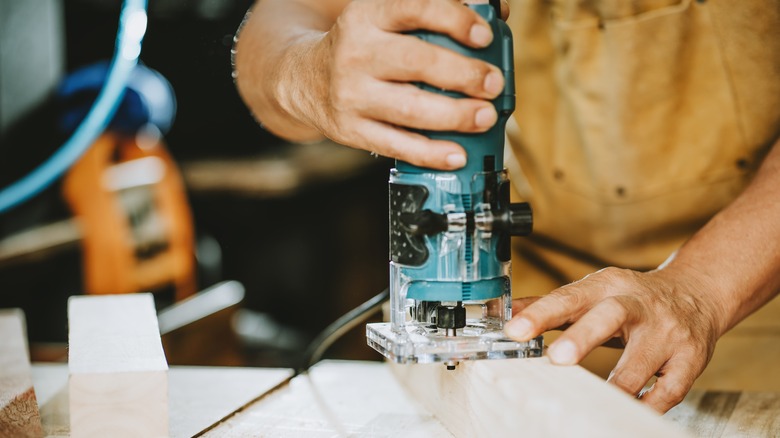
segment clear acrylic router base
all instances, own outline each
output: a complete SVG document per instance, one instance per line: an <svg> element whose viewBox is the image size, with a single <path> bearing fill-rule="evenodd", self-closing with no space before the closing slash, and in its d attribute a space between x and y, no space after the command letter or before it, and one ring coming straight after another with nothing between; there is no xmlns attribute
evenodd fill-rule
<svg viewBox="0 0 780 438"><path fill-rule="evenodd" d="M391 323L375 323L367 325L367 334L368 344L393 362L402 364L443 362L450 363L468 360L541 357L543 348L543 337L541 336L526 342L517 342L506 337L501 330L491 330L477 326L468 326L457 330L456 336L445 336L445 330L425 327L410 323L397 331L393 331Z"/></svg>

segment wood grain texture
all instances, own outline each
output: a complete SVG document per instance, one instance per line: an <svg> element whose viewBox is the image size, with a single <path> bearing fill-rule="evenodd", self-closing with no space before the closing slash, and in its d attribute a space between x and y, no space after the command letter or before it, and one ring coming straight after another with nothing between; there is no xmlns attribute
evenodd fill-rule
<svg viewBox="0 0 780 438"><path fill-rule="evenodd" d="M175 367L170 370L170 434L172 438L189 438L205 431L278 386L287 382L294 372L289 369L221 367Z"/></svg>
<svg viewBox="0 0 780 438"><path fill-rule="evenodd" d="M353 361L322 361L308 372L292 379L289 384L269 394L208 431L203 437L218 438L290 437L298 438L325 437L358 437L451 438L451 434L429 413L419 406L395 381L388 367L382 363Z"/></svg>
<svg viewBox="0 0 780 438"><path fill-rule="evenodd" d="M153 299L150 293L107 296L82 296L70 297L68 305L69 327L69 361L70 431L72 437L168 437L168 369L161 343Z"/></svg>
<svg viewBox="0 0 780 438"><path fill-rule="evenodd" d="M169 433L172 438L187 438L196 436L286 381L292 376L292 370L271 368L201 367L183 367L171 366L168 373L169 387ZM40 405L40 409L44 432L48 438L66 438L70 436L68 397L68 370L65 364L34 364L32 368L36 391Z"/></svg>
<svg viewBox="0 0 780 438"><path fill-rule="evenodd" d="M576 436L581 437L684 437L686 433L634 399L578 366L553 366L546 357L530 359L489 360L461 363L455 371L449 371L441 364L407 365L392 365L400 383L424 406L431 412L457 437L494 436L512 436L520 434L536 437Z"/></svg>
<svg viewBox="0 0 780 438"><path fill-rule="evenodd" d="M23 313L19 310L0 310L0 438L39 437L43 435L31 374Z"/></svg>
<svg viewBox="0 0 780 438"><path fill-rule="evenodd" d="M170 402L170 430L173 437L201 436L204 427L223 420L204 434L209 437L278 437L359 436L415 438L452 436L432 414L418 404L396 381L387 365L374 362L326 361L317 365L308 376L298 376L286 385L263 397L269 390L286 381L290 370L207 367L171 367L169 372ZM780 393L726 392L693 390L683 402L663 417L698 437L780 437ZM33 377L45 434L52 438L69 437L67 383L67 366L59 364L33 364ZM498 408L501 415L517 415L519 408L504 406ZM509 436L535 436L523 428ZM256 402L246 405L247 400L259 398ZM587 436L587 432L572 434L576 436ZM594 405L600 400L590 395ZM633 432L625 436L638 436Z"/></svg>
<svg viewBox="0 0 780 438"><path fill-rule="evenodd" d="M669 411L664 417L688 429L692 435L703 438L738 437L780 437L780 394L765 392L741 392L692 390L686 397L683 403Z"/></svg>

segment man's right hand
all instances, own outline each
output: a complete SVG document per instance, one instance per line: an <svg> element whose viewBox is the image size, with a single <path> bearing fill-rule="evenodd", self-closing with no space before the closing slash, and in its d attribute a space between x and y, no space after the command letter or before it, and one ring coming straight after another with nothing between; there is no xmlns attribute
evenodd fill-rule
<svg viewBox="0 0 780 438"><path fill-rule="evenodd" d="M445 34L465 45L478 48L489 44L493 37L489 26L477 13L454 0L361 0L348 3L329 30L315 38L301 39L297 54L281 55L279 67L286 73L274 75L276 84L270 88L275 107L298 124L313 128L336 142L406 161L419 166L441 169L457 169L466 164L465 151L455 142L429 139L409 129L441 131L484 132L496 123L497 114L490 100L499 95L504 86L503 74L498 68L486 62L466 57L403 33L420 29ZM461 92L470 98L455 99L421 90L411 82L423 82L439 88ZM253 107L257 115L271 131L285 131L265 121L263 111ZM252 81L256 79L243 77L239 80ZM286 132L276 132L284 137Z"/></svg>

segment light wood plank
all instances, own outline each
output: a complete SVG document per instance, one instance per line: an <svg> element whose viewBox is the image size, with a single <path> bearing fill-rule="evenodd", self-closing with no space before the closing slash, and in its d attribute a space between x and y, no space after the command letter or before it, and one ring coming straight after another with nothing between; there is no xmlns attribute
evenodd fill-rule
<svg viewBox="0 0 780 438"><path fill-rule="evenodd" d="M663 417L673 422L695 434L695 430L699 421L710 421L708 412L703 414L699 411L698 406L706 391L700 390L691 390L682 403L668 411ZM714 421L719 422L716 418Z"/></svg>
<svg viewBox="0 0 780 438"><path fill-rule="evenodd" d="M168 368L161 343L153 299L149 293L106 296L71 296L68 305L69 327L69 363L70 429L72 437L168 437Z"/></svg>
<svg viewBox="0 0 780 438"><path fill-rule="evenodd" d="M780 436L780 398L774 393L751 393L749 397L742 394L734 409L729 422L724 429L721 436L726 437L776 437ZM767 411L773 413L773 415L766 415Z"/></svg>
<svg viewBox="0 0 780 438"><path fill-rule="evenodd" d="M455 371L449 371L441 364L407 365L392 365L400 383L457 437L524 435L538 437L576 436L581 437L682 437L687 435L681 429L663 419L652 410L578 366L553 366L546 357L529 359L490 360L461 363Z"/></svg>
<svg viewBox="0 0 780 438"><path fill-rule="evenodd" d="M397 384L387 365L370 362L342 362L326 361L316 366L309 376L297 376L290 385L284 386L241 409L248 399L260 397L270 389L286 381L289 371L269 369L190 367L171 367L169 372L170 390L170 430L173 437L196 435L201 427L197 422L208 423L225 419L205 434L210 437L243 437L266 436L290 437L345 436L418 437L452 437L445 427ZM672 410L664 417L699 437L762 436L780 436L780 393L729 393L693 390L681 405ZM64 438L69 436L67 420L67 367L63 365L33 364L33 374L44 430L49 438ZM498 414L492 412L490 418L519 414L520 408L504 406ZM509 436L535 436L525 428L512 432ZM628 436L642 436L639 427ZM564 415L560 421L567 421L571 415ZM588 436L584 431L573 436ZM600 400L590 396L593 404ZM238 414L227 416L238 409Z"/></svg>
<svg viewBox="0 0 780 438"><path fill-rule="evenodd" d="M680 424L684 424L691 433L698 437L721 437L741 396L739 392L721 392L717 391L703 392L694 390L689 394L681 405L671 410L666 417Z"/></svg>
<svg viewBox="0 0 780 438"><path fill-rule="evenodd" d="M199 434L224 419L274 388L285 383L292 375L292 370L272 368L200 367L183 367L171 366L169 370L169 407L170 437L175 438L188 438ZM65 438L70 436L68 410L68 370L65 364L34 364L32 368L36 392L39 396L40 409L44 432L48 438Z"/></svg>
<svg viewBox="0 0 780 438"><path fill-rule="evenodd" d="M15 310L0 310L0 438L39 437L43 435L31 374L23 312Z"/></svg>
<svg viewBox="0 0 780 438"><path fill-rule="evenodd" d="M296 438L365 437L446 438L453 437L433 416L418 405L394 380L388 367L382 363L351 361L324 361L315 366L309 373L295 377L290 384L271 393L215 427L203 436L210 438L290 437Z"/></svg>
<svg viewBox="0 0 780 438"><path fill-rule="evenodd" d="M286 383L294 372L288 369L260 368L196 367L175 367L170 370L170 433L172 438L189 438L208 429L278 386Z"/></svg>
<svg viewBox="0 0 780 438"><path fill-rule="evenodd" d="M683 402L668 412L664 417L688 429L694 436L703 438L738 437L780 437L780 393L764 392L707 391L695 389L688 394Z"/></svg>

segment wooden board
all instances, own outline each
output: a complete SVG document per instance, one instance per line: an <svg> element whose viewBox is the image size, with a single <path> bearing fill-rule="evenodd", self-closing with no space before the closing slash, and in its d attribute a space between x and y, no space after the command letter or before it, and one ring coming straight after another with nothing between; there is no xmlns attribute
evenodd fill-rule
<svg viewBox="0 0 780 438"><path fill-rule="evenodd" d="M342 361L325 361L317 365L307 374L297 376L286 386L270 394L213 428L202 436L211 438L290 437L310 438L315 437L392 437L415 438L452 438L451 434L429 413L421 407L395 382L387 365L376 362Z"/></svg>
<svg viewBox="0 0 780 438"><path fill-rule="evenodd" d="M170 434L172 438L188 438L207 430L217 423L228 418L234 413L277 387L286 383L294 372L288 369L262 368L196 367L176 367L170 371L170 395L171 399L170 412L171 423Z"/></svg>
<svg viewBox="0 0 780 438"><path fill-rule="evenodd" d="M39 437L43 434L31 375L24 319L23 313L19 310L0 310L0 438Z"/></svg>
<svg viewBox="0 0 780 438"><path fill-rule="evenodd" d="M75 296L70 298L68 304L69 330L69 364L70 430L73 437L157 437L168 436L168 368L161 343L153 299L150 294L131 294L102 296Z"/></svg>
<svg viewBox="0 0 780 438"><path fill-rule="evenodd" d="M326 361L317 365L308 377L300 376L266 396L261 398L268 390L286 382L290 374L289 370L254 368L196 367L171 367L169 372L170 402L170 431L173 438L197 436L214 422L223 420L204 435L211 437L243 437L266 436L280 437L357 436L400 437L448 437L452 436L432 414L421 406L397 383L388 366L374 362L342 362ZM665 418L698 437L757 437L780 436L780 393L729 393L693 390L683 403L666 414ZM67 366L60 364L34 364L32 369L44 430L48 438L64 438L69 437L67 385ZM518 409L504 406L498 415L516 415ZM259 397L258 401L246 406L247 401ZM510 436L522 435L523 431L515 431Z"/></svg>
<svg viewBox="0 0 780 438"><path fill-rule="evenodd" d="M704 438L735 437L780 437L780 394L765 392L744 392L692 390L680 405L669 411L664 417L685 427L695 436Z"/></svg>
<svg viewBox="0 0 780 438"><path fill-rule="evenodd" d="M543 437L575 436L582 437L682 437L686 435L681 429L663 419L652 410L578 366L553 366L546 357L529 359L487 360L461 363L455 371L448 371L442 364L396 365L392 367L401 384L457 437L494 436L513 436L521 433L526 436Z"/></svg>
<svg viewBox="0 0 780 438"><path fill-rule="evenodd" d="M187 438L196 436L263 395L274 388L287 382L292 375L292 370L273 368L201 367L182 367L172 366L169 370L169 433L172 438ZM68 370L65 364L34 364L32 368L34 381L39 403L44 432L48 438L65 438L70 436L68 409Z"/></svg>

